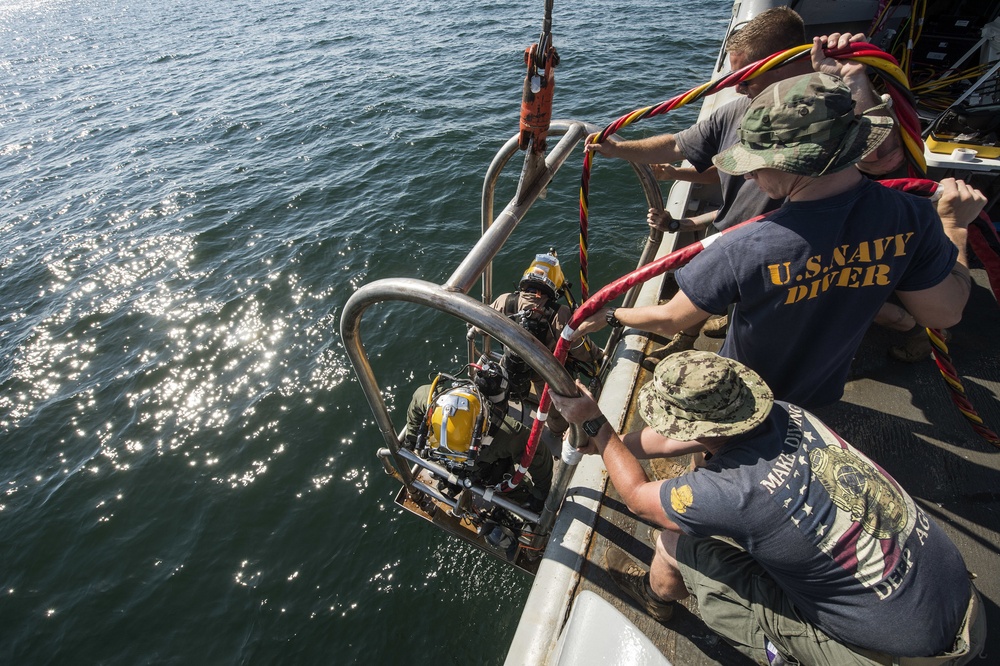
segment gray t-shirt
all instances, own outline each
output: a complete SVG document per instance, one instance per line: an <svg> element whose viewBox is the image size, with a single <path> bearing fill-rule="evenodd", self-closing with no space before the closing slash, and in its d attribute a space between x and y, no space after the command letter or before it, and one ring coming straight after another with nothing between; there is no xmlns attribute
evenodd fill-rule
<svg viewBox="0 0 1000 666"><path fill-rule="evenodd" d="M700 173L712 166L711 158L739 142L737 131L750 102L747 96L742 97L716 110L705 120L674 135L678 147L685 157ZM713 224L717 229L722 230L777 208L782 201L772 199L762 192L755 182L748 181L742 176L733 176L719 171L723 203Z"/></svg>
<svg viewBox="0 0 1000 666"><path fill-rule="evenodd" d="M939 527L885 471L834 433L814 415L788 403L776 402L766 422L749 434L730 441L698 471L664 482L660 496L667 516L687 534L697 537L723 536L736 540L773 578L804 617L839 642L900 656L924 656L950 649L969 601L970 584L961 554Z"/></svg>

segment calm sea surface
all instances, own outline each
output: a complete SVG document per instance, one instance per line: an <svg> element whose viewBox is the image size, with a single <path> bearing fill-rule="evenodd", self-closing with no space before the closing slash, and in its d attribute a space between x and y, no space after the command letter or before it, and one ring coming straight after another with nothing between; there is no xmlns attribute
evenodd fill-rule
<svg viewBox="0 0 1000 666"><path fill-rule="evenodd" d="M339 340L339 320L346 298L363 283L397 275L443 282L478 237L481 180L494 153L517 130L524 48L539 37L543 0L494 2L291 0L2 0L0 15L0 664L461 664L502 662L532 580L395 509L390 498L399 486L383 475L373 452L382 443ZM563 62L557 72L555 116L604 124L635 108L661 101L705 81L730 12L730 0L555 3L552 31ZM399 419L412 389L435 369L452 370L459 364L462 327L449 318L396 305L371 309L362 330L377 374ZM591 285L595 289L632 267L645 227L639 189L626 166L598 161L592 186ZM555 246L575 282L579 149L496 263L497 288L509 287L537 252ZM696 110L686 108L628 129L631 136L686 127ZM519 168L509 165L497 211L510 196Z"/></svg>

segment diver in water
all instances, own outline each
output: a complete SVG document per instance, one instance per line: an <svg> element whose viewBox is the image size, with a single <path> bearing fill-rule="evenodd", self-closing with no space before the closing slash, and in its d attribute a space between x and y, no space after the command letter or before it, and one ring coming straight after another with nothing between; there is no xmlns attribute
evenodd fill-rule
<svg viewBox="0 0 1000 666"><path fill-rule="evenodd" d="M490 306L509 317L534 336L550 350L554 350L560 334L572 315L571 307L558 303L559 295L568 287L555 251L550 249L547 254L538 254L523 274L516 291L500 294ZM510 384L510 398L537 407L543 386L542 378L509 349L505 349L501 362L507 373ZM601 350L584 337L574 342L567 360L567 368L572 374L581 373L591 377L595 376L601 359ZM557 456L562 436L568 428L568 424L554 408L550 408L546 425L551 436L544 439Z"/></svg>
<svg viewBox="0 0 1000 666"><path fill-rule="evenodd" d="M441 374L432 383L421 386L414 392L407 411L407 428L405 440L408 447L443 465L456 475L487 487L495 486L509 477L520 462L530 436L531 424L521 422L509 410L507 375L497 362L484 359L475 367L475 380L461 379ZM528 476L520 487L510 493L511 499L534 511L540 510L551 485L553 457L544 451L537 451L528 469Z"/></svg>

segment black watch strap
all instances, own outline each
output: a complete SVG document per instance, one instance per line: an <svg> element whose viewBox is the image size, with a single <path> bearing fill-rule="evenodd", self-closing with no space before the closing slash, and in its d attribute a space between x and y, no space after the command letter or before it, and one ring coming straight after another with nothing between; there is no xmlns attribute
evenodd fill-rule
<svg viewBox="0 0 1000 666"><path fill-rule="evenodd" d="M604 424L608 423L608 419L602 414L596 418L591 420L585 421L582 425L583 430L588 436L592 437L596 436Z"/></svg>
<svg viewBox="0 0 1000 666"><path fill-rule="evenodd" d="M605 318L608 325L613 328L617 328L622 327L622 323L619 321L615 315L617 308L612 308L607 311Z"/></svg>

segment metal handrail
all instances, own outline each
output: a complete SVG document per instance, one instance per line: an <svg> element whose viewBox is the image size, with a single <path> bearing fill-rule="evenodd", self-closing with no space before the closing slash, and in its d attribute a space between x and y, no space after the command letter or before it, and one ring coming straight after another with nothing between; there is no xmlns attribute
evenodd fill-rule
<svg viewBox="0 0 1000 666"><path fill-rule="evenodd" d="M543 192L576 145L598 127L576 121L553 121L550 132L564 135L542 162L526 163L515 195L497 218L493 220L493 199L499 174L517 149L517 136L507 142L494 158L486 175L482 198L482 236L443 285L407 278L384 279L362 286L346 302L340 324L341 337L386 446L385 450L392 462L407 491L424 491L425 486L416 480L404 454L360 335L361 321L366 310L377 303L408 302L445 312L484 332L487 340L494 337L523 359L556 393L576 394L575 383L566 370L539 340L489 305L492 299L492 262L523 217ZM555 469L549 495L537 522L540 541L546 538L571 481L575 465L561 464ZM650 166L633 164L650 207L662 207L662 196ZM662 236L661 232L651 230L639 265L653 260ZM483 302L466 295L480 276L483 280ZM571 442L578 445L582 438L577 427L571 430ZM626 295L626 305L635 301L635 293ZM474 352L474 343L470 343L470 354Z"/></svg>
<svg viewBox="0 0 1000 666"><path fill-rule="evenodd" d="M493 494L491 489L484 486L466 481L460 485L481 497L485 498L524 520L533 523L537 523L541 520L539 514L526 509L514 502L501 495ZM422 457L403 447L398 452L403 458L416 465L433 473L441 478L450 480L455 479L453 483L457 482L455 475L444 467ZM434 492L434 497L455 509L458 505L458 501L439 492ZM388 455L386 448L379 451Z"/></svg>
<svg viewBox="0 0 1000 666"><path fill-rule="evenodd" d="M493 212L496 187L501 172L518 149L519 134L514 134L494 156L485 176L481 199L481 226L483 237L487 234L494 222ZM646 198L647 207L663 209L664 204L660 188L650 165L630 162ZM599 132L602 128L596 125L579 121L552 120L549 133L553 135L570 135L571 140L577 142L589 134ZM656 255L663 238L662 231L651 228L637 265L642 266L652 261ZM482 301L488 304L493 302L492 277L492 260L484 268L482 274ZM612 332L603 351L607 357L620 339L622 333L620 329ZM638 289L632 289L623 298L623 307L632 307L638 296ZM520 199L516 194L501 216L508 212ZM474 355L474 342L470 340L469 345L470 360ZM484 351L489 353L489 337L484 338ZM582 127L584 134L580 137L577 129ZM537 195L543 190L543 186L538 188ZM526 179L522 176L521 186Z"/></svg>

